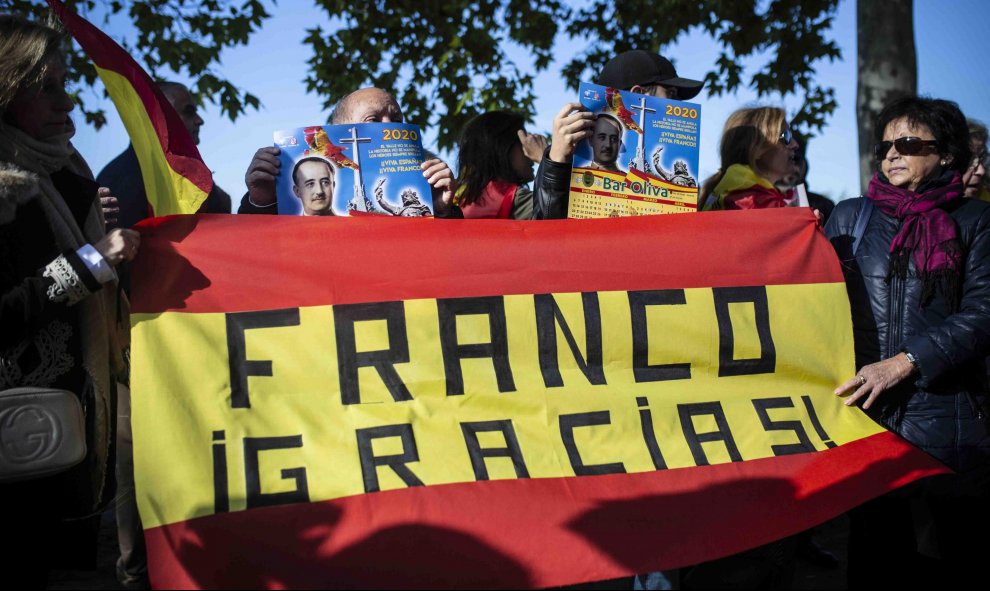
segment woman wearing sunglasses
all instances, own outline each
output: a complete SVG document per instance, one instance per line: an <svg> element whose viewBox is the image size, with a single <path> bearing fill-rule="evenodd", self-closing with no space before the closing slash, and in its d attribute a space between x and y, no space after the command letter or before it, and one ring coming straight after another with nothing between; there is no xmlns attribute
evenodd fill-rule
<svg viewBox="0 0 990 591"><path fill-rule="evenodd" d="M724 127L720 147L721 169L705 182L699 194L699 210L742 209L757 209L783 207L794 204L795 199L790 191L781 192L774 186L787 178L795 176L799 171L796 160L798 145L793 138L783 109L771 107L742 108L731 114Z"/></svg>
<svg viewBox="0 0 990 591"><path fill-rule="evenodd" d="M990 350L990 204L965 197L962 176L972 160L966 119L953 102L907 96L883 109L877 120L875 156L879 166L865 197L840 202L825 229L843 264L852 310L858 373L835 391L849 405L859 405L879 422L952 468L958 474L936 477L864 505L852 513L849 573L851 586L925 584L932 575L947 585L972 580L990 554L990 523L986 503L990 489L990 419L982 360Z"/></svg>

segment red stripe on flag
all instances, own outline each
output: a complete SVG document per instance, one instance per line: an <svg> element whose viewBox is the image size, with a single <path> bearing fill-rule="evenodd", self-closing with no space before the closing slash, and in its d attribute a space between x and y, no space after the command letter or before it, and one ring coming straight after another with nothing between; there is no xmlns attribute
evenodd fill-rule
<svg viewBox="0 0 990 591"><path fill-rule="evenodd" d="M318 503L289 505L209 516L145 531L152 577L155 588L476 588L554 586L680 567L731 554L799 532L836 516L865 501L921 477L948 472L941 464L892 434L886 432L827 451L721 465L637 474L571 478L506 480L395 490Z"/></svg>
<svg viewBox="0 0 990 591"><path fill-rule="evenodd" d="M111 38L57 0L48 0L49 6L94 64L100 68L116 72L128 80L140 98L157 135L169 166L177 173L186 178L205 193L209 193L213 187L212 173L203 161L192 137L186 129L181 119L157 85L133 58Z"/></svg>
<svg viewBox="0 0 990 591"><path fill-rule="evenodd" d="M289 216L180 216L147 221L141 226L142 248L134 265L133 312L146 313L180 310L191 312L228 312L392 300L517 294L843 282L843 278L835 253L808 209L789 208L772 210L719 212L594 220L522 221L365 218L312 218Z"/></svg>

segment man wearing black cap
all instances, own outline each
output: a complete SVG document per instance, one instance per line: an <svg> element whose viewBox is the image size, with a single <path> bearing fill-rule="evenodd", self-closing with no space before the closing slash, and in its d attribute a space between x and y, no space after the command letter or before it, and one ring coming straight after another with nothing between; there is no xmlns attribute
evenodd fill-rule
<svg viewBox="0 0 990 591"><path fill-rule="evenodd" d="M534 219L565 219L567 211L572 157L577 144L591 136L596 116L578 103L569 103L562 108L553 121L552 141L541 162L534 185ZM606 64L596 82L600 85L661 98L680 100L690 100L702 90L703 82L679 77L672 63L662 56L642 50L631 50L618 55Z"/></svg>
<svg viewBox="0 0 990 591"><path fill-rule="evenodd" d="M618 55L606 64L596 83L600 85L661 98L680 100L688 100L695 97L702 89L704 82L679 77L672 63L662 56L642 50L631 50Z"/></svg>

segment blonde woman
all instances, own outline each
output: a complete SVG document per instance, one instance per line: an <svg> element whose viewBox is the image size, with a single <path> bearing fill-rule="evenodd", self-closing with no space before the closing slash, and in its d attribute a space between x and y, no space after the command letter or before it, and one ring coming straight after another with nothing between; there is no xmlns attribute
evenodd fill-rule
<svg viewBox="0 0 990 591"><path fill-rule="evenodd" d="M38 387L67 390L79 398L84 412L87 454L79 464L55 475L0 483L0 520L7 543L0 559L5 582L12 588L45 586L50 567L94 568L99 510L113 497L115 374L122 369L118 332L120 301L113 267L136 256L139 236L129 229L105 233L97 186L88 167L69 142L74 130L68 115L74 106L65 89L66 68L60 49L65 39L56 31L18 17L0 15L0 392L21 387ZM41 427L13 419L16 413L6 413L4 428L0 432L5 453L23 456L31 454L31 437L17 435Z"/></svg>
<svg viewBox="0 0 990 591"><path fill-rule="evenodd" d="M719 172L704 183L699 196L699 210L740 209L757 209L783 207L794 204L794 198L790 192L781 192L774 186L787 178L798 174L797 153L799 147L792 135L783 109L771 107L755 107L740 109L731 114L725 125L720 144L721 166Z"/></svg>

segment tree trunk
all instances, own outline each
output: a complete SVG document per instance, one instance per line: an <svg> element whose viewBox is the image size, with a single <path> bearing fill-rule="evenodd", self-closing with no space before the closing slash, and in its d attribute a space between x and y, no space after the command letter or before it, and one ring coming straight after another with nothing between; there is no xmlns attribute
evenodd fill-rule
<svg viewBox="0 0 990 591"><path fill-rule="evenodd" d="M893 100L900 97L917 94L917 64L913 18L913 0L857 0L858 61L857 116L858 117L861 189L864 193L875 168L873 153L875 120L880 111Z"/></svg>

